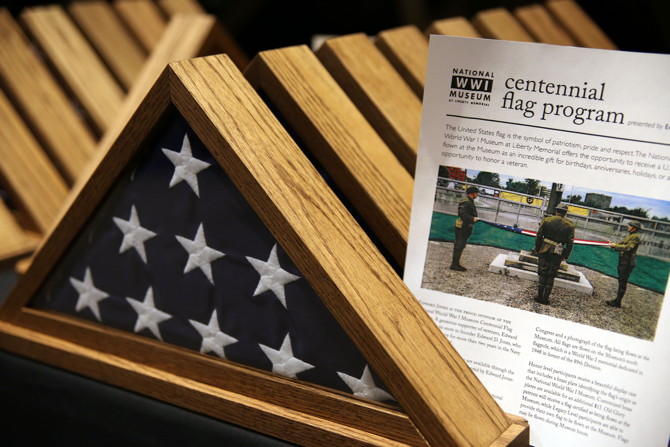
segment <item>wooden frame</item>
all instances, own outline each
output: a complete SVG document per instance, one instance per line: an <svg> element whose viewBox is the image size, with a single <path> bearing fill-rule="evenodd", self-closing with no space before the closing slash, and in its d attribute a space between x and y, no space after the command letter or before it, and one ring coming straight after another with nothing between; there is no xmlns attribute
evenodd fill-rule
<svg viewBox="0 0 670 447"><path fill-rule="evenodd" d="M240 70L244 70L249 62L249 58L238 44L234 38L221 22L217 21L215 39L216 37L216 45L220 48L222 53L226 53L233 61ZM173 17L178 14L205 14L206 12L197 0L158 0L158 4L165 14L169 17Z"/></svg>
<svg viewBox="0 0 670 447"><path fill-rule="evenodd" d="M31 238L19 225L12 214L3 201L0 201L0 268L5 268L9 266L17 260L29 254L35 249L38 244L37 238Z"/></svg>
<svg viewBox="0 0 670 447"><path fill-rule="evenodd" d="M17 207L24 211L30 222L24 222L26 227L40 233L46 233L55 222L68 193L68 186L47 157L27 127L4 94L0 91L0 121L3 127L0 133L0 161L0 175Z"/></svg>
<svg viewBox="0 0 670 447"><path fill-rule="evenodd" d="M162 34L166 27L166 23L159 7L153 0L113 0L113 6L119 15L124 21L128 28L132 31L146 51L150 52L159 41Z"/></svg>
<svg viewBox="0 0 670 447"><path fill-rule="evenodd" d="M428 41L425 36L416 26L407 25L405 26L383 31L377 34L375 40L375 44L391 63L405 80L420 99L422 99L426 72L428 48Z"/></svg>
<svg viewBox="0 0 670 447"><path fill-rule="evenodd" d="M169 62L214 53L222 50L216 17L204 14L177 14L172 17L154 50L146 60L118 110L108 114L109 128L97 143L85 121L78 115L64 91L42 61L38 59L28 40L7 10L0 10L0 39L7 45L0 45L0 75L14 105L3 101L7 125L0 130L6 156L0 164L0 178L12 197L19 214L19 224L35 232L34 237L24 238L0 248L0 260L16 260L16 244L27 248L19 250L24 256L36 246L39 233L46 234L56 221L68 199L68 189L86 174L110 146L162 71ZM26 260L17 265L17 271L24 272L30 261ZM64 12L57 7L55 14L60 15ZM72 7L79 7L85 3L74 3ZM86 3L87 8L98 3ZM8 229L8 235L17 233ZM8 222L5 226L10 227L13 223Z"/></svg>
<svg viewBox="0 0 670 447"><path fill-rule="evenodd" d="M68 7L68 11L101 56L107 65L126 91L133 85L135 79L141 70L147 56L146 52L128 31L110 3L104 0L74 0Z"/></svg>
<svg viewBox="0 0 670 447"><path fill-rule="evenodd" d="M29 40L7 9L0 9L0 75L4 86L26 121L35 133L68 183L75 180L95 150L96 140L91 130L81 118L55 78L35 53Z"/></svg>
<svg viewBox="0 0 670 447"><path fill-rule="evenodd" d="M106 67L103 62L61 5L48 5L26 8L20 15L22 22L42 48L46 57L55 68L69 90L78 101L99 134L104 133L121 107L125 93L121 86Z"/></svg>
<svg viewBox="0 0 670 447"><path fill-rule="evenodd" d="M502 411L327 186L248 83L225 55L175 62L167 68L37 254L29 271L24 275L0 311L0 348L24 355L303 445L394 445L515 446L528 445L528 425ZM286 379L53 312L30 309L27 305L56 263L146 138L160 126L174 104L268 227L406 411L372 403L290 379Z"/></svg>
<svg viewBox="0 0 670 447"><path fill-rule="evenodd" d="M423 34L421 40L417 34L418 29L409 26L396 28L378 33L375 43L378 47L422 101L425 81L428 57L428 45L430 34L439 34L466 37L481 37L469 21L462 16L433 21Z"/></svg>
<svg viewBox="0 0 670 447"><path fill-rule="evenodd" d="M506 8L499 7L480 11L471 19L473 24L482 37L504 40L527 42L534 42L534 39Z"/></svg>
<svg viewBox="0 0 670 447"><path fill-rule="evenodd" d="M178 13L184 13L188 14L190 13L201 14L205 12L201 5L199 4L197 0L158 0L157 3L165 13L169 16L174 15Z"/></svg>
<svg viewBox="0 0 670 447"><path fill-rule="evenodd" d="M516 8L513 12L514 16L537 42L557 45L576 46L576 42L556 20L552 17L544 6L540 4L532 4Z"/></svg>
<svg viewBox="0 0 670 447"><path fill-rule="evenodd" d="M176 14L170 20L160 40L151 53L124 100L122 107L114 118L113 124L100 141L98 159L103 156L107 149L117 137L119 132L126 124L142 100L155 83L167 64L173 61L213 54L222 50L217 34L217 21L214 16L205 14ZM95 166L98 162L93 162L91 166Z"/></svg>
<svg viewBox="0 0 670 447"><path fill-rule="evenodd" d="M318 58L366 117L409 172L414 175L421 117L421 101L384 56L364 34L359 33L327 39L316 52Z"/></svg>
<svg viewBox="0 0 670 447"><path fill-rule="evenodd" d="M370 228L398 266L403 267L406 252L413 186L413 179L324 67L306 45L260 52L252 61L245 73L246 78L269 99L319 162Z"/></svg>
<svg viewBox="0 0 670 447"><path fill-rule="evenodd" d="M469 20L461 16L460 16L433 21L425 31L425 35L438 34L465 37L479 38L481 36Z"/></svg>

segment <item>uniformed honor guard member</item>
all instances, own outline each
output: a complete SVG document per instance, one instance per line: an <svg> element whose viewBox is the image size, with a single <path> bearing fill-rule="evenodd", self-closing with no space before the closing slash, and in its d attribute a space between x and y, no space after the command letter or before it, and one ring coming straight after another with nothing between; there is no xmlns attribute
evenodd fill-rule
<svg viewBox="0 0 670 447"><path fill-rule="evenodd" d="M565 218L567 211L567 204L561 203L555 209L555 215L547 217L541 222L536 238L535 245L535 251L538 255L538 293L535 301L541 304L549 305L549 299L561 262L568 259L573 247L574 239L575 225Z"/></svg>
<svg viewBox="0 0 670 447"><path fill-rule="evenodd" d="M625 293L627 287L628 279L635 266L637 250L641 239L639 231L641 227L640 221L633 221L629 222L627 230L629 234L619 243L614 243L610 242L610 247L619 252L618 271L618 289L616 298L605 303L610 306L620 308L622 299Z"/></svg>
<svg viewBox="0 0 670 447"><path fill-rule="evenodd" d="M467 269L460 264L460 259L469 238L472 233L475 224L478 220L478 216L474 201L479 196L479 189L475 186L471 186L466 189L466 197L461 200L458 205L458 218L455 224L455 238L453 255L450 269L457 271L466 271Z"/></svg>

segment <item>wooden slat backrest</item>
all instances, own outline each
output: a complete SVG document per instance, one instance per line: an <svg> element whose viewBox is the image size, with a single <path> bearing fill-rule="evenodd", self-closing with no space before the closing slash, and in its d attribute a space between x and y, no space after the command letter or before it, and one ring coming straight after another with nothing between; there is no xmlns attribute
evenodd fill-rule
<svg viewBox="0 0 670 447"><path fill-rule="evenodd" d="M379 50L374 45L366 35L360 33L327 39L316 53L319 59L366 117L407 170L413 175L416 159L421 113L421 101Z"/></svg>
<svg viewBox="0 0 670 447"><path fill-rule="evenodd" d="M128 31L109 2L101 0L78 0L68 5L68 11L115 76L126 90L130 88L139 73L146 58L146 53L140 45Z"/></svg>
<svg viewBox="0 0 670 447"><path fill-rule="evenodd" d="M100 133L104 132L111 123L121 107L124 96L122 88L109 72L92 47L60 5L50 5L28 8L21 13L21 19L73 94L86 112L94 125Z"/></svg>
<svg viewBox="0 0 670 447"><path fill-rule="evenodd" d="M328 72L305 45L261 52L252 61L245 75L255 87L263 92L291 126L294 131L318 160L394 259L398 266L403 266L406 251L413 184L412 178Z"/></svg>
<svg viewBox="0 0 670 447"><path fill-rule="evenodd" d="M505 8L499 7L480 11L473 16L472 23L482 37L504 40L527 42L534 42L533 38L519 23L509 11Z"/></svg>
<svg viewBox="0 0 670 447"><path fill-rule="evenodd" d="M426 38L416 26L407 25L378 33L375 40L376 45L406 81L419 98L422 98L425 79L425 75L427 62L428 42Z"/></svg>
<svg viewBox="0 0 670 447"><path fill-rule="evenodd" d="M0 76L8 94L44 146L68 182L73 182L94 152L96 143L94 136L81 118L56 80L35 53L29 41L7 9L1 9L0 14Z"/></svg>
<svg viewBox="0 0 670 447"><path fill-rule="evenodd" d="M140 42L145 50L149 52L156 46L167 25L166 20L157 4L151 0L114 0L113 6L129 28L134 34Z"/></svg>
<svg viewBox="0 0 670 447"><path fill-rule="evenodd" d="M544 4L548 10L555 18L566 30L577 43L580 46L591 48L608 49L617 49L617 47L585 11L573 0L549 0Z"/></svg>
<svg viewBox="0 0 670 447"><path fill-rule="evenodd" d="M462 16L457 16L433 21L425 31L426 35L435 34L477 38L482 36L479 33L469 20Z"/></svg>
<svg viewBox="0 0 670 447"><path fill-rule="evenodd" d="M576 46L576 42L546 9L543 5L537 4L532 4L516 8L513 12L514 16L537 42L558 45Z"/></svg>
<svg viewBox="0 0 670 447"><path fill-rule="evenodd" d="M16 202L29 216L37 231L44 233L50 229L54 222L67 195L68 187L12 106L6 96L0 91L0 121L2 125L0 129L0 176L6 188Z"/></svg>
<svg viewBox="0 0 670 447"><path fill-rule="evenodd" d="M36 248L37 242L28 237L24 231L17 222L11 212L3 201L0 199L0 267L4 268L11 267L11 264L21 257L26 256Z"/></svg>

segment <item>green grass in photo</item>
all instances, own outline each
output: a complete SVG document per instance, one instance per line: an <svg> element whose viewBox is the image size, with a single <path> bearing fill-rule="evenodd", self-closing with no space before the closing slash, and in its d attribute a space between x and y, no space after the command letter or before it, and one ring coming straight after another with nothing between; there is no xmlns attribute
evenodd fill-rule
<svg viewBox="0 0 670 447"><path fill-rule="evenodd" d="M509 231L484 224L477 224L468 243L471 244L491 246L517 252L523 250L532 251L535 241L533 237ZM602 246L575 245L568 261L570 264L583 266L616 278L617 274L618 252ZM635 268L629 278L629 282L638 286L660 293L664 293L670 271L670 263L654 258L638 255ZM454 224L457 216L434 212L432 218L429 240L454 242Z"/></svg>

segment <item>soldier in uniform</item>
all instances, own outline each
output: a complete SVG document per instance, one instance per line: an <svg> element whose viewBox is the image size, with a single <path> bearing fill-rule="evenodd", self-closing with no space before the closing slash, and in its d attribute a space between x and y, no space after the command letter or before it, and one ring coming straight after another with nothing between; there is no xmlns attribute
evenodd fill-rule
<svg viewBox="0 0 670 447"><path fill-rule="evenodd" d="M479 189L475 186L471 186L466 189L466 197L459 202L458 209L458 218L455 224L455 238L453 255L450 270L465 271L468 270L460 264L460 260L462 253L473 230L475 222L478 222L477 212L474 201L479 195Z"/></svg>
<svg viewBox="0 0 670 447"><path fill-rule="evenodd" d="M552 290L555 278L557 275L561 262L568 259L573 247L575 225L565 218L567 211L567 204L561 203L555 209L555 215L547 217L541 222L536 238L534 251L538 254L538 293L535 301L541 304L549 305L549 296Z"/></svg>
<svg viewBox="0 0 670 447"><path fill-rule="evenodd" d="M620 308L622 299L627 287L628 279L635 265L636 259L636 253L641 240L639 230L641 227L640 221L631 221L628 225L627 230L629 234L619 243L614 243L610 242L610 247L619 252L618 271L618 289L616 298L605 303L610 306Z"/></svg>

